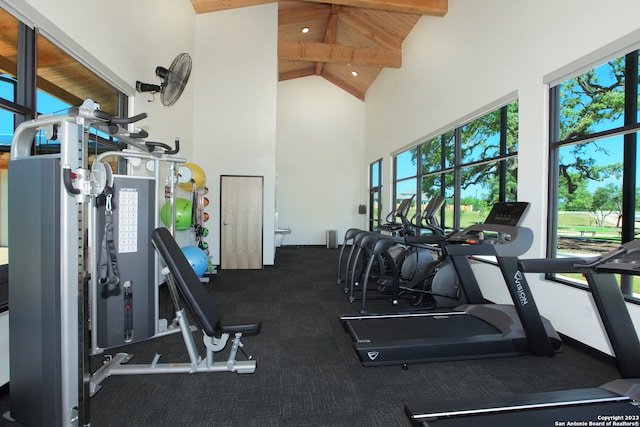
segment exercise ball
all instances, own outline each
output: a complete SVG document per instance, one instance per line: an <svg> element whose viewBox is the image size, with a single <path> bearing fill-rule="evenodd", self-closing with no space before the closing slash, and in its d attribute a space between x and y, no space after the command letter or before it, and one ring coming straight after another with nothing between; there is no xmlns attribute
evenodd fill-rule
<svg viewBox="0 0 640 427"><path fill-rule="evenodd" d="M205 252L196 246L187 246L182 248L182 252L189 263L198 277L201 277L205 274L209 267L209 261L207 256Z"/></svg>
<svg viewBox="0 0 640 427"><path fill-rule="evenodd" d="M182 198L175 198L175 229L180 231L187 230L191 227L192 211L192 204L189 200ZM170 201L167 201L161 209L161 220L165 226L170 227L171 209Z"/></svg>
<svg viewBox="0 0 640 427"><path fill-rule="evenodd" d="M179 172L178 184L183 190L190 192L194 190L194 183L195 185L195 191L202 189L206 181L206 176L204 170L199 166L195 164L191 163L184 163L179 167L178 174Z"/></svg>

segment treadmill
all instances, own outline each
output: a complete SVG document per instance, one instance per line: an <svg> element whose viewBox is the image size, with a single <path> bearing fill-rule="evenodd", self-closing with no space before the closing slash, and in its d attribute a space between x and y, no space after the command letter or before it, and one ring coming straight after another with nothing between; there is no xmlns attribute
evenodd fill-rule
<svg viewBox="0 0 640 427"><path fill-rule="evenodd" d="M602 387L510 396L509 397L454 401L428 402L406 405L405 412L414 426L509 426L530 427L562 425L640 426L640 341L614 274L640 275L640 240L623 244L619 248L595 258L565 258L534 260L522 260L520 264L523 272L546 273L579 272L584 274L616 358L616 363L622 378L605 383Z"/></svg>
<svg viewBox="0 0 640 427"><path fill-rule="evenodd" d="M542 356L552 356L561 347L561 340L549 321L540 316L525 277L519 270L517 258L529 249L533 241L533 231L519 225L528 211L529 202L503 202L495 204L484 223L473 225L444 238L444 246L460 279L468 303L447 311L404 313L381 315L340 316L343 326L352 338L354 348L363 366L402 365L441 361L499 357L532 354ZM468 259L475 255L495 256L514 304L486 304Z"/></svg>

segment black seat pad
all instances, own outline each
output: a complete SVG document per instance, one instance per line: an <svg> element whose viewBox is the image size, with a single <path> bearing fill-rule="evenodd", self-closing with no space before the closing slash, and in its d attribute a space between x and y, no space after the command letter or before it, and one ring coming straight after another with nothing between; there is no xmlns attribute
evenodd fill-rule
<svg viewBox="0 0 640 427"><path fill-rule="evenodd" d="M260 332L261 326L261 320L255 316L243 315L226 315L221 318L219 324L221 333L234 333L239 332L247 334L256 334Z"/></svg>
<svg viewBox="0 0 640 427"><path fill-rule="evenodd" d="M153 244L171 272L179 290L201 327L208 336L217 336L218 332L229 333L243 332L250 333L259 333L261 325L261 320L252 316L243 316L233 315L221 317L213 300L204 287L175 240L167 228L161 227L152 232L151 239Z"/></svg>

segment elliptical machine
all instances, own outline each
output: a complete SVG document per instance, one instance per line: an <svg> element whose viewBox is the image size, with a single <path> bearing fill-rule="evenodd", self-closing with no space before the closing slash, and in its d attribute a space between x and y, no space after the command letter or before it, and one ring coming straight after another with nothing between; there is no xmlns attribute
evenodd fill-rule
<svg viewBox="0 0 640 427"><path fill-rule="evenodd" d="M392 293L397 297L392 302L397 305L399 297L409 299L413 306L429 309L454 307L467 301L461 288L459 279L447 255L446 248L443 244L446 239L444 232L437 219L437 212L443 207L445 200L443 196L435 196L429 202L422 213L412 219L415 229L414 233L409 234L404 237L404 243L405 249L396 260L398 271L396 275L386 280L378 287L378 291L389 293L388 288L393 287ZM382 243L380 249L386 245Z"/></svg>
<svg viewBox="0 0 640 427"><path fill-rule="evenodd" d="M396 307L401 299L408 299L414 306L429 310L436 308L454 307L467 301L454 268L447 260L446 254L439 245L446 237L436 217L445 200L443 196L435 196L429 202L422 213L412 218L413 229L405 231L406 235L402 238L354 229L348 230L345 236L345 245L349 238L353 240L353 245L347 261L346 280L344 290L349 296L350 303L361 299L361 314L367 313L366 300L387 299ZM369 286L372 282L376 286L372 290ZM423 239L433 239L431 244ZM356 292L360 292L360 297L356 297ZM339 264L339 275L342 270ZM370 291L376 292L373 296Z"/></svg>
<svg viewBox="0 0 640 427"><path fill-rule="evenodd" d="M388 214L386 218L386 223L382 224L378 227L380 232L387 235L396 236L404 236L408 225L410 229L411 224L408 218L408 213L415 197L415 194L409 198L402 200L397 208Z"/></svg>

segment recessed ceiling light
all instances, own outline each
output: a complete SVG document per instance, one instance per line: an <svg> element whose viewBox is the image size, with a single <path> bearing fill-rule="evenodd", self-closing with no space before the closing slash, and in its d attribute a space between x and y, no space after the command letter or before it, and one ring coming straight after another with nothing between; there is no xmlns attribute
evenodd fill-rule
<svg viewBox="0 0 640 427"><path fill-rule="evenodd" d="M310 31L309 27L303 27L301 31L302 31L303 34L305 34L309 32Z"/></svg>
<svg viewBox="0 0 640 427"><path fill-rule="evenodd" d="M358 76L357 70L356 72L355 70L351 72L352 76L356 77L357 76Z"/></svg>

